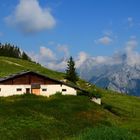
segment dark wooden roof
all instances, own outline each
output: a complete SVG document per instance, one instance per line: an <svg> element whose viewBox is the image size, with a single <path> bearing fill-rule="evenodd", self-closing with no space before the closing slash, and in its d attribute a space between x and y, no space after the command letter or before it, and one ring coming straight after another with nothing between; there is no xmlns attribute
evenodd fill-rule
<svg viewBox="0 0 140 140"><path fill-rule="evenodd" d="M45 75L43 75L39 73L32 71L22 71L22 72L10 75L6 77L0 79L0 83L1 82L11 79L15 78L26 75L27 74L34 74L42 77L47 78L54 81L59 82L60 82L60 81L49 77Z"/></svg>
<svg viewBox="0 0 140 140"><path fill-rule="evenodd" d="M58 80L47 76L39 73L38 72L30 71L22 71L22 72L7 76L8 77L0 78L0 83L1 83L8 80L13 79L18 77L23 76L27 74L34 74L42 77L45 78L49 79L56 82L60 84L66 85L73 88L79 90L84 91L86 91L80 88L76 85L71 84L63 82L64 81L60 81Z"/></svg>

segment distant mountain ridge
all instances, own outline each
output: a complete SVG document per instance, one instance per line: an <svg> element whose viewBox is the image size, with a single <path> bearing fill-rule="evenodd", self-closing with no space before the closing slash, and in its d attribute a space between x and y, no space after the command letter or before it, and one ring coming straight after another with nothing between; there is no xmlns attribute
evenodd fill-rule
<svg viewBox="0 0 140 140"><path fill-rule="evenodd" d="M118 57L120 63L110 64L111 63L98 64L92 59L87 59L83 66L82 65L79 69L79 72L81 77L96 85L100 87L109 89L122 93L127 93L125 94L140 96L140 66L139 64L131 65L126 62L127 60L127 55L125 54L123 54ZM118 61L117 59L116 61Z"/></svg>
<svg viewBox="0 0 140 140"><path fill-rule="evenodd" d="M131 67L127 65L122 65L124 66L120 65L115 66L121 69L118 70L114 68L116 67L111 67L113 68L109 71L103 74L98 76L99 77L94 76L89 80L90 82L95 83L95 84L104 88L106 88L114 90L122 93L126 93L128 94L140 96L140 92L139 94L140 88L140 69L138 69L135 67Z"/></svg>

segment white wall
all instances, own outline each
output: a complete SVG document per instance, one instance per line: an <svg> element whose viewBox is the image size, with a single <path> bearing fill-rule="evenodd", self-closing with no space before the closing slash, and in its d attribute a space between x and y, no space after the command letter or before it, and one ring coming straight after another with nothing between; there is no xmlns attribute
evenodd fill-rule
<svg viewBox="0 0 140 140"><path fill-rule="evenodd" d="M76 95L77 93L77 91L73 88L69 87L65 85L60 86L62 85L41 85L41 93L40 91L41 95L48 96L55 94L57 92L62 92L63 95ZM42 89L47 89L47 91L42 91ZM66 91L62 91L62 89L66 89Z"/></svg>
<svg viewBox="0 0 140 140"><path fill-rule="evenodd" d="M101 98L92 98L91 101L92 101L100 105L101 105Z"/></svg>
<svg viewBox="0 0 140 140"><path fill-rule="evenodd" d="M62 85L62 89L66 89L66 91L62 91L62 94L65 95L67 94L72 95L77 95L77 91L75 89L65 85Z"/></svg>
<svg viewBox="0 0 140 140"><path fill-rule="evenodd" d="M41 85L40 92L40 94L44 96L48 96L49 97L51 95L55 94L57 92L62 92L63 95L76 95L77 93L77 91L75 89L65 85ZM31 90L31 85L0 85L0 90L1 88L0 95L1 96L5 96L18 95L26 93L26 88L30 88ZM17 91L18 88L20 88L23 90L21 91ZM42 91L42 89L47 89L47 91ZM62 91L62 89L66 89L66 91Z"/></svg>
<svg viewBox="0 0 140 140"><path fill-rule="evenodd" d="M59 85L41 85L40 94L44 96L48 96L49 97L51 95L55 94L57 92L61 92L62 90L61 91L61 86ZM42 91L42 89L47 89L47 91Z"/></svg>
<svg viewBox="0 0 140 140"><path fill-rule="evenodd" d="M17 95L24 94L26 92L26 88L31 88L31 85L0 85L0 90L1 88L0 95L1 96L6 96ZM17 91L17 89L22 89L22 91Z"/></svg>

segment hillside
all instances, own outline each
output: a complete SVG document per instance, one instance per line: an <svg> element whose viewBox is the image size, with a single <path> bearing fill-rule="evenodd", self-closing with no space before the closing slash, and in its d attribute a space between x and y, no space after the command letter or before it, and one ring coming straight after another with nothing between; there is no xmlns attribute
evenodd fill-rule
<svg viewBox="0 0 140 140"><path fill-rule="evenodd" d="M63 80L65 78L65 74L60 72L54 71L46 68L37 63L25 60L15 58L5 57L1 57L0 55L0 78L3 77L17 73L22 71L26 71L29 70L37 72L50 77L58 80ZM78 86L82 87L83 88L87 88L88 86L87 87L87 82L86 82L83 80L79 79L78 83L77 81Z"/></svg>
<svg viewBox="0 0 140 140"><path fill-rule="evenodd" d="M59 72L54 71L41 66L40 64L36 64L36 63L20 59L7 57L0 57L0 77L8 76L8 75L23 71L24 70L29 70L36 71L43 74L59 80L64 78L64 74Z"/></svg>
<svg viewBox="0 0 140 140"><path fill-rule="evenodd" d="M83 96L68 96L54 95L49 98L40 96L31 95L11 96L13 97L0 98L0 132L1 140L12 140L19 139L26 140L26 139L33 140L33 139L40 140L47 139L51 139L82 140L113 140L140 140L140 103L138 98L134 97L124 96L116 94L105 94L103 97L103 105L99 106L92 102L87 97Z"/></svg>
<svg viewBox="0 0 140 140"><path fill-rule="evenodd" d="M32 140L36 138L38 140L49 139L84 140L113 140L140 140L140 98L124 95L119 94L108 90L104 90L88 84L88 83L83 80L79 80L78 85L84 88L94 90L102 95L102 105L100 106L90 101L88 97L84 96L66 96L56 95L49 98L40 96L30 95L13 96L4 98L0 96L0 140L11 140L20 139L25 140L27 139ZM38 71L38 72L60 80L64 78L64 74L47 69L38 64L31 62L19 59L4 57L0 57L0 77L19 72L22 70L29 70Z"/></svg>

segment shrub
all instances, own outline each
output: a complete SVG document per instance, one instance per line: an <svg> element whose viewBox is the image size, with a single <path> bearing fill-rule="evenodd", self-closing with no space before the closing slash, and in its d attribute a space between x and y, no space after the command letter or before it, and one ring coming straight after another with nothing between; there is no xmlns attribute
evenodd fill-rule
<svg viewBox="0 0 140 140"><path fill-rule="evenodd" d="M96 98L101 98L102 97L99 91L96 90L96 91L93 89L89 91L89 97L91 98L95 97Z"/></svg>
<svg viewBox="0 0 140 140"><path fill-rule="evenodd" d="M93 98L101 98L101 94L97 93L90 92L89 97L91 98L95 97Z"/></svg>
<svg viewBox="0 0 140 140"><path fill-rule="evenodd" d="M62 92L56 92L55 95L60 96L62 95Z"/></svg>
<svg viewBox="0 0 140 140"><path fill-rule="evenodd" d="M91 98L95 97L96 98L101 98L101 93L100 95L99 91L98 91L91 90L86 92L80 91L79 92L78 90L77 95L82 96L87 96Z"/></svg>
<svg viewBox="0 0 140 140"><path fill-rule="evenodd" d="M89 93L88 92L78 91L77 94L79 96L89 96Z"/></svg>

